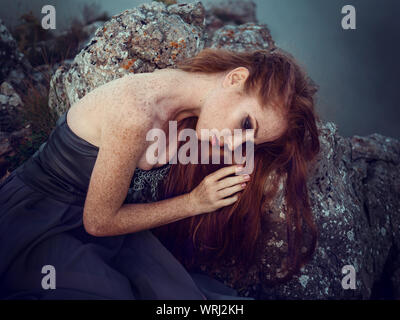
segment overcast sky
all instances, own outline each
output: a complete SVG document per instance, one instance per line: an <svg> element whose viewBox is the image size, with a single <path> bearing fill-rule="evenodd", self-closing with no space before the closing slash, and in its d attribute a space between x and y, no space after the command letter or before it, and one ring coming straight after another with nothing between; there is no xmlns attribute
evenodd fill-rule
<svg viewBox="0 0 400 320"><path fill-rule="evenodd" d="M365 135L376 132L400 138L400 113L399 106L400 96L397 79L400 69L399 57L400 53L400 1L396 0L328 0L255 0L257 7L257 15L260 22L268 25L278 46L292 53L308 71L310 75L320 86L318 98L318 110L323 119L331 120L337 123L340 131L343 135ZM71 18L77 16L85 3L97 3L111 15L149 1L127 0L96 0L70 0L66 1L34 0L0 0L1 7L0 16L8 25L15 23L20 14L31 10L40 16L40 8L46 4L53 4L57 11L57 28L62 29ZM342 30L341 25L341 8L347 4L351 4L356 8L357 30Z"/></svg>

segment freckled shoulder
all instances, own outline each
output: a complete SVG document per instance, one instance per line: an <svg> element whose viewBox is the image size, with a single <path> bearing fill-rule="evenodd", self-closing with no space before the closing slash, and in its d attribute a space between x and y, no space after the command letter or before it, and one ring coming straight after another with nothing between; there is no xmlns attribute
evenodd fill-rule
<svg viewBox="0 0 400 320"><path fill-rule="evenodd" d="M148 74L139 74L134 76L126 76L111 82L105 90L107 91L106 103L102 102L104 106L103 113L104 114L103 121L110 121L112 118L112 122L117 123L126 128L134 126L137 128L138 126L147 130L150 126L151 128L154 111L152 108L152 94L147 90L150 77L146 76Z"/></svg>

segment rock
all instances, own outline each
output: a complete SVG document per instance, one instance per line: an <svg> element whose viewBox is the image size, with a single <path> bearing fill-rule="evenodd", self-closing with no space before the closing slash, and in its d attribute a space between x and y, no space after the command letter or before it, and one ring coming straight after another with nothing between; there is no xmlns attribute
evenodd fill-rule
<svg viewBox="0 0 400 320"><path fill-rule="evenodd" d="M191 25L197 26L201 31L205 26L205 7L198 2L194 4L183 3L175 4L168 6L168 12L171 14L176 14L180 16L185 22Z"/></svg>
<svg viewBox="0 0 400 320"><path fill-rule="evenodd" d="M6 132L0 132L0 158L2 158L7 155L12 151L12 149L10 141L10 134Z"/></svg>
<svg viewBox="0 0 400 320"><path fill-rule="evenodd" d="M207 11L206 17L214 16L218 18L226 24L234 24L238 25L243 24L250 22L257 22L256 11L256 4L251 0L224 0L220 1L209 2L205 5L206 13Z"/></svg>
<svg viewBox="0 0 400 320"><path fill-rule="evenodd" d="M97 30L98 29L103 27L104 23L104 21L96 21L94 22L89 24L84 27L83 26L82 32L87 35L87 38L79 44L78 48L78 52L80 52L83 48L89 44L91 40L94 36Z"/></svg>
<svg viewBox="0 0 400 320"><path fill-rule="evenodd" d="M393 180L400 175L398 158L400 145L399 141L392 140L382 144L374 144L376 157L372 159L360 149L354 138L343 138L338 135L335 126L330 122L321 127L321 140L322 149L317 163L309 181L310 198L314 215L319 231L319 239L318 248L311 263L305 266L301 274L289 283L271 288L263 288L262 298L323 299L329 298L340 299L346 298L367 299L374 295L374 285L383 275L383 269L389 257L389 252L396 245L392 234L399 231L392 222L400 213L400 203L397 196L392 196L385 204L372 200L370 191L377 192L380 188L393 195L392 189L395 185ZM341 283L343 277L342 270L345 265L353 265L356 272L356 290L343 290ZM387 168L386 174L380 174L382 181L371 183L370 179L376 174L371 161L383 161L382 165L388 166L392 161L396 161L392 168ZM385 155L386 161L380 155L388 148L397 148L397 154ZM365 137L364 142L372 148L373 140L377 136ZM371 199L376 210L371 214Z"/></svg>
<svg viewBox="0 0 400 320"><path fill-rule="evenodd" d="M216 30L210 44L210 48L223 48L237 52L258 49L265 49L272 50L276 48L276 47L269 30L266 25L251 23L247 23L239 26L228 25Z"/></svg>
<svg viewBox="0 0 400 320"><path fill-rule="evenodd" d="M285 216L286 208L281 187L271 209L265 213L264 220L265 231L260 239L259 257L241 281L233 282L232 275L236 268L234 264L223 264L217 269L201 266L204 271L238 290L240 295L263 299L364 299L385 297L400 298L400 166L400 141L376 134L365 137L344 138L338 135L335 124L329 123L319 123L321 151L309 177L308 186L312 209L319 232L318 247L311 261L293 279L286 283L273 285L273 281L278 280L285 274L284 263L287 250ZM197 54L205 45L207 37L203 23L204 9L200 3L184 5L180 4L169 6L153 2L119 14L104 24L104 29L98 29L89 44L75 58L71 64L59 67L52 79L49 105L61 114L75 101L97 86L129 73L150 72L158 68L174 67L180 59ZM272 50L275 46L267 26L253 22L244 21L243 25L225 25L216 30L208 46L240 51L263 48ZM356 272L356 288L347 290L342 287L342 268L347 265L353 266Z"/></svg>
<svg viewBox="0 0 400 320"><path fill-rule="evenodd" d="M70 105L82 97L88 92L100 85L130 73L152 72L156 69L174 66L176 62L198 53L204 46L203 36L204 28L202 22L204 18L204 8L200 2L183 5L179 4L169 6L156 2L149 4L144 4L134 9L127 10L105 23L103 29L98 29L95 35L90 42L75 58L70 67L63 66L57 70L51 81L49 96L49 107L55 110L59 115L68 109Z"/></svg>
<svg viewBox="0 0 400 320"><path fill-rule="evenodd" d="M0 132L0 183L9 174L10 168L9 170L10 164L9 158L16 155L18 148L23 141L28 141L26 140L33 134L29 125L24 128L13 132Z"/></svg>
<svg viewBox="0 0 400 320"><path fill-rule="evenodd" d="M8 156L12 153L13 149L11 145L9 137L11 133L5 132L0 132L0 184L7 172L8 166L9 168L9 163L7 159L7 155Z"/></svg>
<svg viewBox="0 0 400 320"><path fill-rule="evenodd" d="M9 82L3 82L0 86L0 180L7 172L10 166L9 157L15 155L21 142L32 134L31 130L29 126L23 127L22 115L23 103L20 97L14 89L14 88Z"/></svg>
<svg viewBox="0 0 400 320"><path fill-rule="evenodd" d="M23 104L21 99L19 95L15 91L12 85L7 82L3 82L0 87L0 131L7 132L11 132L15 130L19 129L20 125L19 114Z"/></svg>
<svg viewBox="0 0 400 320"><path fill-rule="evenodd" d="M256 10L256 5L253 1L231 0L224 0L222 1L217 1L209 2L205 5L206 11L206 20L205 22L208 35L208 39L212 39L215 31L226 25L241 25L250 22L257 23Z"/></svg>
<svg viewBox="0 0 400 320"><path fill-rule="evenodd" d="M17 43L0 18L0 83L5 81L9 82L13 85L20 86L25 78L31 71L31 66L27 59L24 56L18 49Z"/></svg>
<svg viewBox="0 0 400 320"><path fill-rule="evenodd" d="M72 61L72 59L67 59L59 62L55 62L50 65L47 64L36 66L31 74L31 78L35 84L36 88L38 86L43 86L45 91L48 86L50 81L50 80L57 70L59 68L63 65L66 69L67 68L71 65Z"/></svg>

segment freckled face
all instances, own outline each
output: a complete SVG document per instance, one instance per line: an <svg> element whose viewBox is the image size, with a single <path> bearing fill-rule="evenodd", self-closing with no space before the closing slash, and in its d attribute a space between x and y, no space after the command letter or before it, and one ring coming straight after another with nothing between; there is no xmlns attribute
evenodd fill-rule
<svg viewBox="0 0 400 320"><path fill-rule="evenodd" d="M258 99L255 97L242 94L240 88L219 88L212 90L206 98L201 112L198 121L196 129L198 137L201 138L201 129L207 129L209 130L216 129L220 132L224 129L229 129L233 135L234 129L253 129L256 134L254 138L243 134L243 140L239 143L243 143L247 140L253 140L255 144L258 144L279 138L284 132L286 128L286 123L284 115L279 110L279 108L271 104L263 107L259 104ZM223 146L223 138L218 142ZM231 146L234 148L238 142Z"/></svg>

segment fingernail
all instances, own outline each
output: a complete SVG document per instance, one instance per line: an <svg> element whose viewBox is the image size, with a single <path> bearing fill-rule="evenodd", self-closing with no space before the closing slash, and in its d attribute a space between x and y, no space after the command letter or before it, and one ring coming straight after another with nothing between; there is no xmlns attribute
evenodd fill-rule
<svg viewBox="0 0 400 320"><path fill-rule="evenodd" d="M251 177L247 174L242 177L246 180L249 180L250 178Z"/></svg>
<svg viewBox="0 0 400 320"><path fill-rule="evenodd" d="M246 183L243 183L240 185L244 188L246 185Z"/></svg>
<svg viewBox="0 0 400 320"><path fill-rule="evenodd" d="M236 172L244 171L243 170L243 166L239 166L236 168Z"/></svg>

